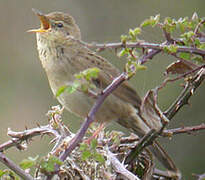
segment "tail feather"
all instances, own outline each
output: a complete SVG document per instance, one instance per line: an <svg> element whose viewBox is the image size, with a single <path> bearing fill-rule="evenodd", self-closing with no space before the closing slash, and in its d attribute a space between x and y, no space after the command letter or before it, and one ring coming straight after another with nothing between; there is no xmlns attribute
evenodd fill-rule
<svg viewBox="0 0 205 180"><path fill-rule="evenodd" d="M177 168L174 163L171 159L170 157L162 147L157 141L154 141L153 145L149 147L150 150L160 162L169 172L167 173L171 176L176 178L174 179L181 179L181 174L179 170Z"/></svg>

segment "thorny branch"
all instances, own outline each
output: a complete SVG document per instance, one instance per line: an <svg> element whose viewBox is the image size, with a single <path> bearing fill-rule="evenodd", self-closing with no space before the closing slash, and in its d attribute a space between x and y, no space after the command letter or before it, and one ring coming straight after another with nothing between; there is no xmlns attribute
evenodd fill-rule
<svg viewBox="0 0 205 180"><path fill-rule="evenodd" d="M169 134L171 135L175 135L184 133L191 134L194 132L199 132L197 131L205 130L205 125L203 122L202 124L194 126L184 127L177 128L173 129L164 130L163 133Z"/></svg>
<svg viewBox="0 0 205 180"><path fill-rule="evenodd" d="M121 42L114 43L98 44L93 43L91 44L86 43L81 41L81 43L82 43L89 48L98 48L100 52L101 51L105 49L110 49L127 48L142 48L149 49L158 50L162 51L166 46L166 44L165 43L159 44L144 42L129 42L125 43ZM185 52L199 55L203 56L205 55L205 51L197 48L184 46L178 46L176 45L177 52Z"/></svg>
<svg viewBox="0 0 205 180"><path fill-rule="evenodd" d="M21 132L14 132L9 130L9 134L13 139L0 145L0 160L11 169L23 178L28 180L33 179L30 175L26 174L21 168L17 166L1 152L4 151L11 147L15 146L20 150L24 148L21 142L27 141L32 138L36 136L46 134L50 134L54 135L57 142L53 151L55 155L55 153L63 139L65 139L66 135L70 135L67 130L63 130L63 134L49 125L44 126L28 130ZM60 159L64 161L71 151L80 143L86 132L89 126L94 120L95 113L96 113L106 98L108 96L122 83L126 80L129 79L127 73L123 72L120 76L116 77L113 81L97 98L96 102L90 111L87 118L74 138L70 141L68 146L65 148L63 153L60 154ZM89 44L81 41L79 42L83 44L89 48L97 48L100 50L108 49L129 48L140 48L150 50L140 58L139 57L138 61L141 65L145 63L156 55L163 51L167 44L171 44L175 42L172 38L170 33L168 33L164 28L163 31L166 41L160 44L145 42L124 42L101 44ZM172 119L175 115L184 105L188 104L188 101L193 94L195 90L199 87L205 78L205 74L204 65L199 68L197 68L193 71L198 71L193 78L187 82L185 88L176 100L164 114L169 118L167 119ZM183 46L175 44L176 50L174 56L179 59L176 55L177 53L182 52L199 55L204 59L205 55L205 51L201 49L194 47ZM179 128L168 130L164 130L162 133L174 134L184 133L188 133L205 129L204 123L200 125L196 126ZM199 35L199 27L205 22L203 19L196 27L194 33ZM145 142L150 143L154 141L161 133L152 138L151 137L151 142ZM170 80L168 80L162 85L164 86ZM180 76L185 78L186 73ZM49 175L47 179L52 178ZM124 174L129 176L129 173ZM190 74L193 72L190 72L186 74ZM123 170L124 166L120 169Z"/></svg>
<svg viewBox="0 0 205 180"><path fill-rule="evenodd" d="M23 170L15 163L8 158L1 152L0 153L0 160L1 162L12 170L22 178L25 180L34 180L32 176L31 175L27 173Z"/></svg>
<svg viewBox="0 0 205 180"><path fill-rule="evenodd" d="M164 114L166 115L168 119L172 119L177 112L185 105L189 103L188 102L190 98L193 94L195 90L199 87L205 78L205 69L203 68L201 68L195 76L191 80L187 82L185 87L181 93L175 101L168 109Z"/></svg>
<svg viewBox="0 0 205 180"><path fill-rule="evenodd" d="M52 129L50 125L45 125L47 126L43 126L31 129L26 130L19 132L15 132L8 129L8 135L12 137L12 139L0 145L0 150L1 152L6 150L10 148L15 146L16 147L21 150L22 150L25 148L21 145L23 141L27 141L31 139L36 136L41 136L47 134L49 135L50 134L54 135L56 137L60 137L60 133L59 135L58 132Z"/></svg>

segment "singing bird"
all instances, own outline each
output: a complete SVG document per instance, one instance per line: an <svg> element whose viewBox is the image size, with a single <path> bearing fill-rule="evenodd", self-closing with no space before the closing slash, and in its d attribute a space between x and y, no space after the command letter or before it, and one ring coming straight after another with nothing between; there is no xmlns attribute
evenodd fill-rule
<svg viewBox="0 0 205 180"><path fill-rule="evenodd" d="M113 79L119 75L120 71L106 59L98 55L80 42L81 38L80 30L73 17L68 14L60 12L53 12L48 14L44 14L34 9L35 14L39 17L42 26L38 29L29 30L31 32L35 32L37 39L37 47L41 63L47 75L50 86L53 93L55 95L61 87L71 85L75 79L75 75L87 69L96 67L100 70L97 78L93 79L92 82L96 87L93 91L99 93L111 83ZM161 126L160 120L145 119L140 109L142 101L141 99L135 90L128 82L124 82L110 95L106 99L96 114L95 119L96 122L103 123L114 121L131 130L140 137L142 137L152 129L158 130ZM64 92L57 97L58 101L69 111L83 118L85 118L96 100L96 98L80 90L70 93ZM150 149L154 154L169 171L174 171L178 173L178 171L174 164L169 158L169 157L158 143L154 142Z"/></svg>

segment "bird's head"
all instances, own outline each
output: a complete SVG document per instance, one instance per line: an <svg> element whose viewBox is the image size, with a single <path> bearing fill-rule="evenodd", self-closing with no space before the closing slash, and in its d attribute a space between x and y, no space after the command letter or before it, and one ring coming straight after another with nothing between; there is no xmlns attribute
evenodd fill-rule
<svg viewBox="0 0 205 180"><path fill-rule="evenodd" d="M39 11L35 9L32 9L34 12L39 18L41 23L41 27L38 29L34 29L27 31L29 32L33 32L38 33L48 39L51 40L57 41L63 38L63 39L71 37L75 39L80 39L81 37L80 31L79 28L75 22L75 21L72 16L71 16L68 14L60 12L53 12L48 14L44 14Z"/></svg>

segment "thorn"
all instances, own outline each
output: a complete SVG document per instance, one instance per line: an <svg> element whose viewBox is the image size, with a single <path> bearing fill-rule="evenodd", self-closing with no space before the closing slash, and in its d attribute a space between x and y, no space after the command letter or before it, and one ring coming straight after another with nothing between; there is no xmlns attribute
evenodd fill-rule
<svg viewBox="0 0 205 180"><path fill-rule="evenodd" d="M191 93L193 96L194 92L194 88L191 89Z"/></svg>
<svg viewBox="0 0 205 180"><path fill-rule="evenodd" d="M50 141L49 144L51 144L55 142L57 142L55 141L59 138L56 137Z"/></svg>

